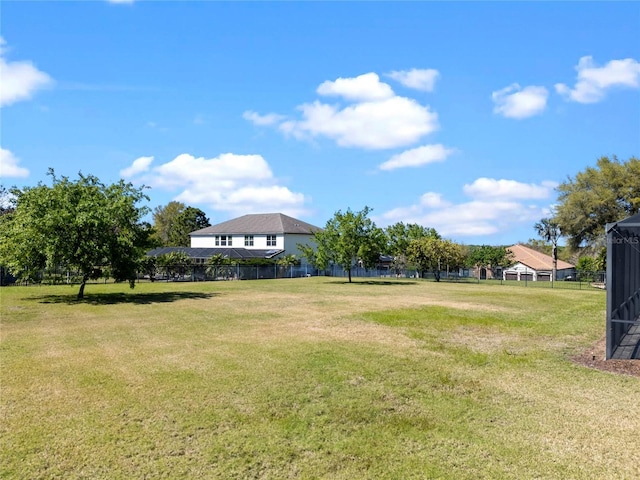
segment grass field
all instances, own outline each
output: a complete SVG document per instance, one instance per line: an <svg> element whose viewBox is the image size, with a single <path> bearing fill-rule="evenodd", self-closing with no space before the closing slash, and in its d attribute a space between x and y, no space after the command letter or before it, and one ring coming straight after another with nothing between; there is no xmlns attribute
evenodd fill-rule
<svg viewBox="0 0 640 480"><path fill-rule="evenodd" d="M605 292L395 280L347 283L334 277L240 282L139 284L133 291L125 285L88 285L84 302L75 302L77 287L12 287L0 289L1 340L0 345L0 477L17 479L246 478L407 479L415 478L488 479L634 479L640 477L639 379L585 368L573 363L570 357L603 336Z"/></svg>

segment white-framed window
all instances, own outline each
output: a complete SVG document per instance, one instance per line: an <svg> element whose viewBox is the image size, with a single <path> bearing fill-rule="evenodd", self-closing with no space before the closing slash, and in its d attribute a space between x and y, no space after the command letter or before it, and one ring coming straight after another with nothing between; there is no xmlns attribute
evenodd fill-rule
<svg viewBox="0 0 640 480"><path fill-rule="evenodd" d="M266 246L268 247L272 246L275 247L276 245L276 235L267 235L266 240Z"/></svg>
<svg viewBox="0 0 640 480"><path fill-rule="evenodd" d="M252 235L245 235L244 238L244 246L254 246L254 236Z"/></svg>
<svg viewBox="0 0 640 480"><path fill-rule="evenodd" d="M232 246L232 236L223 235L221 236L216 235L215 238L215 246Z"/></svg>

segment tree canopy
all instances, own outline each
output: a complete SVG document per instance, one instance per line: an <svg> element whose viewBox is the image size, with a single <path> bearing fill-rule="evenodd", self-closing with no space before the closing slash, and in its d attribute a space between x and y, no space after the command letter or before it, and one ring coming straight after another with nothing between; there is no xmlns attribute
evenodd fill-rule
<svg viewBox="0 0 640 480"><path fill-rule="evenodd" d="M128 281L133 288L139 261L148 247L152 228L141 220L149 211L148 207L137 205L148 198L143 190L123 181L106 186L96 176L79 174L79 178L73 181L66 177L57 178L51 168L48 173L52 180L51 187L40 182L37 186L10 190L15 199L15 209L2 224L0 235L0 261L18 278L34 278L41 269L60 267L76 271L82 276L78 299L83 298L86 281L102 276L101 268L108 268L115 281Z"/></svg>
<svg viewBox="0 0 640 480"><path fill-rule="evenodd" d="M185 205L184 203L176 201L172 201L164 206L159 206L154 209L153 214L154 225L155 231L154 236L159 240L159 244L163 246L182 247L190 247L190 241L189 233L207 227L211 225L205 213L201 209Z"/></svg>
<svg viewBox="0 0 640 480"><path fill-rule="evenodd" d="M465 254L464 250L462 246L450 240L443 239L438 236L427 236L411 241L407 249L408 257L415 262L417 268L421 273L422 277L426 271L433 271L436 281L440 281L440 272L444 269L456 269L462 266L464 262Z"/></svg>
<svg viewBox="0 0 640 480"><path fill-rule="evenodd" d="M384 253L392 256L393 260L392 265L396 273L400 273L407 267L408 261L408 256L407 251L409 245L412 241L427 237L440 238L440 236L434 228L429 228L421 226L417 224L404 224L402 221L395 224L388 226L385 230L387 245Z"/></svg>
<svg viewBox="0 0 640 480"><path fill-rule="evenodd" d="M14 211L14 199L10 192L2 185L0 185L0 217L11 213Z"/></svg>
<svg viewBox="0 0 640 480"><path fill-rule="evenodd" d="M201 209L189 206L176 215L169 231L169 246L179 246L190 247L190 238L189 234L194 231L207 227L211 225L205 213Z"/></svg>
<svg viewBox="0 0 640 480"><path fill-rule="evenodd" d="M366 268L372 268L379 262L380 254L384 251L386 238L383 230L377 227L368 216L372 209L366 206L360 212L353 212L349 209L344 213L340 210L335 213L333 218L329 220L323 230L315 232L313 237L317 247L299 245L302 253L307 260L318 268L323 269L327 268L330 263L334 263L342 267L348 274L349 283L352 281L351 273L353 267L360 263Z"/></svg>
<svg viewBox="0 0 640 480"><path fill-rule="evenodd" d="M170 201L167 205L155 207L153 211L153 221L155 230L154 235L159 241L160 245L165 246L170 246L170 234L176 217L183 212L186 207L184 203L176 201Z"/></svg>
<svg viewBox="0 0 640 480"><path fill-rule="evenodd" d="M553 220L557 223L563 236L567 237L567 242L574 250L582 246L595 244L603 237L606 224L615 222L640 212L640 159L632 157L626 162L620 161L616 156L606 157L599 158L595 167L588 167L573 178L569 178L557 187L559 193L558 202Z"/></svg>
<svg viewBox="0 0 640 480"><path fill-rule="evenodd" d="M467 263L469 266L480 267L484 267L488 269L495 275L495 267L509 267L513 262L513 255L505 246L496 246L482 245L478 246L472 247L468 253L467 258Z"/></svg>
<svg viewBox="0 0 640 480"><path fill-rule="evenodd" d="M189 270L192 264L192 259L187 253L180 251L175 251L168 253L157 256L157 265L165 274L170 280L175 280L180 276L184 276Z"/></svg>

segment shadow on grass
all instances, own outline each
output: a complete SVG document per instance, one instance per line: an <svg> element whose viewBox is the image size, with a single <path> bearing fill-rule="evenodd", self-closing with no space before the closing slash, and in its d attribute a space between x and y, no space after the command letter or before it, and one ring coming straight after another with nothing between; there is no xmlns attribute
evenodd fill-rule
<svg viewBox="0 0 640 480"><path fill-rule="evenodd" d="M353 285L367 285L390 286L400 286L413 285L418 282L412 281L404 281L400 280L396 281L382 280L354 280L350 283ZM349 284L349 280L333 280L326 283L333 284Z"/></svg>
<svg viewBox="0 0 640 480"><path fill-rule="evenodd" d="M86 294L83 300L77 300L77 294L59 295L44 295L31 298L45 304L79 304L102 305L127 304L142 304L167 303L180 300L195 299L208 299L218 294L210 293L184 292L162 292L160 293L127 293Z"/></svg>

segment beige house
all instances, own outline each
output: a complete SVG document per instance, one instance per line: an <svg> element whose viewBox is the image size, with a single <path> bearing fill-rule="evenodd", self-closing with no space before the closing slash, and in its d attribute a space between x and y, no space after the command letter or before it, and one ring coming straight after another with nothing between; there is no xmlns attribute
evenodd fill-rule
<svg viewBox="0 0 640 480"><path fill-rule="evenodd" d="M510 267L503 270L502 275L504 280L535 281L551 281L553 269L553 258L550 256L520 244L516 244L507 249L511 252L515 263ZM564 261L558 259L556 278L558 280L563 280L569 277L575 278L576 272L575 266Z"/></svg>

